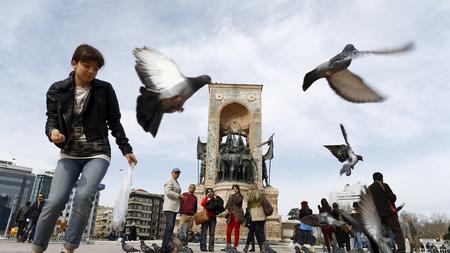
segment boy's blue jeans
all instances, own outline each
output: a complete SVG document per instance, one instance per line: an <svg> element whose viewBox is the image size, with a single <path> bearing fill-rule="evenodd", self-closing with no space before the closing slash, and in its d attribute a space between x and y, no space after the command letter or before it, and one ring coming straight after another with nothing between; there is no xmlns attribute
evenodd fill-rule
<svg viewBox="0 0 450 253"><path fill-rule="evenodd" d="M53 177L49 196L43 208L38 220L32 247L32 251L42 252L46 250L50 239L53 233L56 221L69 199L70 194L78 178L80 178L77 184L77 189L73 201L72 213L69 226L65 232L65 246L73 249L78 247L84 230L87 224L95 195L99 184L105 175L109 165L108 160L98 158L92 159L61 159L59 160Z"/></svg>

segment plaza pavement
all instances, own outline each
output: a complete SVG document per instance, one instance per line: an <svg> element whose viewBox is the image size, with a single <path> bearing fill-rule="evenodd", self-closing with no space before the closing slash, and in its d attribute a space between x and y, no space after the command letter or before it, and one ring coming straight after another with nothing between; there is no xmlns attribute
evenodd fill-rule
<svg viewBox="0 0 450 253"><path fill-rule="evenodd" d="M82 244L76 252L83 253L81 252L98 253L118 253L123 252L121 246L118 242L106 241L96 241L89 244ZM27 243L18 243L13 240L2 239L0 242L0 253L31 253L31 244ZM279 253L294 253L293 247L285 244L283 245L270 245ZM62 246L62 242L51 242L48 247L46 253L59 253ZM189 245L195 253L200 253L199 247L199 243L190 243ZM221 253L220 249L224 248L225 244L215 244L215 252ZM139 244L138 240L133 242L127 242L127 243L139 249ZM156 240L154 241L146 241L147 246L153 244L151 243L161 244L161 240ZM238 249L241 253L244 245L240 245ZM320 250L316 250L316 253L322 252Z"/></svg>

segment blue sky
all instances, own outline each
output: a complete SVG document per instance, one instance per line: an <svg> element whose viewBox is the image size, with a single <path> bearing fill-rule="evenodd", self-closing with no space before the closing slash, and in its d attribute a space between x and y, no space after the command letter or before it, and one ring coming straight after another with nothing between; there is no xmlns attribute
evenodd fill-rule
<svg viewBox="0 0 450 253"><path fill-rule="evenodd" d="M180 182L183 188L196 181L197 165L195 150L198 135L205 142L207 132L208 88L203 88L185 105L186 111L165 116L156 139L141 130L135 119L135 105L140 83L134 69L133 47L152 46L175 60L186 76L209 74L214 82L263 84L263 140L275 132L275 157L272 163L272 184L280 190L279 205L280 213L286 215L290 208L299 207L301 200L308 200L313 207L330 192L342 190L344 185L357 183L370 184L372 172L381 171L407 211L428 214L436 211L450 215L450 102L450 59L450 3L446 1L380 1L98 1L1 1L0 6L0 108L3 120L0 126L0 160L16 159L18 165L32 167L36 173L55 168L58 151L44 136L45 112L45 94L51 83L65 78L70 71L70 61L74 48L84 42L99 48L106 58L106 64L97 77L113 83L121 106L123 124L139 162L134 175L134 187L160 193L172 167L179 167L182 171ZM354 60L349 68L389 98L382 104L351 104L337 97L324 80L318 81L305 93L300 90L304 74L342 50L345 44L351 43L361 50L398 46L410 40L416 41L416 50L408 54L393 56L370 56ZM352 147L365 158L349 177L339 177L340 163L321 145L343 143L338 123L345 124ZM112 206L124 171L118 171L127 166L117 147L113 146L113 160L104 181L106 188L102 193L101 204Z"/></svg>

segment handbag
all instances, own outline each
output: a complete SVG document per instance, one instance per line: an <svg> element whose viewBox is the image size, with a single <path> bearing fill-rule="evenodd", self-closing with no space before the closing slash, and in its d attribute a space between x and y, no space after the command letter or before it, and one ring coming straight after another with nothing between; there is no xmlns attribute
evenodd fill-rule
<svg viewBox="0 0 450 253"><path fill-rule="evenodd" d="M249 227L250 227L250 223L251 225L252 220L249 208L247 207L246 211L244 215L244 226Z"/></svg>
<svg viewBox="0 0 450 253"><path fill-rule="evenodd" d="M208 218L207 213L205 209L203 209L203 210L196 213L194 215L195 224L197 225L206 223L209 219L209 216Z"/></svg>
<svg viewBox="0 0 450 253"><path fill-rule="evenodd" d="M243 210L239 208L240 209L236 209L235 212L236 221L240 224L244 224L245 222L245 216Z"/></svg>
<svg viewBox="0 0 450 253"><path fill-rule="evenodd" d="M272 215L274 210L272 206L268 200L264 195L261 200L261 202L265 216L267 217Z"/></svg>

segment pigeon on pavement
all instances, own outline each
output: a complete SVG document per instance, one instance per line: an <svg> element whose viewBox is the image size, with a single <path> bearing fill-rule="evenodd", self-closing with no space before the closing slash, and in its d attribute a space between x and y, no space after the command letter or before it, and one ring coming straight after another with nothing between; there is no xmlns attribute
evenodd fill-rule
<svg viewBox="0 0 450 253"><path fill-rule="evenodd" d="M350 176L351 175L351 171L359 160L363 161L363 157L360 155L356 155L353 151L348 141L346 132L344 127L341 123L340 125L341 131L343 135L346 145L345 144L337 145L324 145L340 162L344 163L342 169L341 167L340 173L341 177L345 172L346 176Z"/></svg>
<svg viewBox="0 0 450 253"><path fill-rule="evenodd" d="M145 244L144 240L140 240L140 248L142 252L147 253L155 253L155 251L153 250L154 249Z"/></svg>
<svg viewBox="0 0 450 253"><path fill-rule="evenodd" d="M126 244L124 240L121 240L122 249L123 251L128 253L129 252L139 252L141 251L135 248L130 245Z"/></svg>
<svg viewBox="0 0 450 253"><path fill-rule="evenodd" d="M160 252L161 249L162 248L155 243L152 243L152 246L155 252L158 253Z"/></svg>
<svg viewBox="0 0 450 253"><path fill-rule="evenodd" d="M380 102L386 99L368 85L358 76L348 70L353 58L368 54L391 54L405 52L411 50L415 44L409 43L401 47L393 49L366 51L359 51L351 44L346 45L342 51L342 52L333 57L329 60L321 64L304 76L302 89L305 91L317 80L322 78L326 78L330 87L335 91L337 95L350 102L357 103Z"/></svg>
<svg viewBox="0 0 450 253"><path fill-rule="evenodd" d="M197 91L205 85L212 82L209 75L203 75L196 77L185 77L180 71L174 61L154 49L145 47L143 48L135 48L133 52L136 59L136 64L135 68L140 79L144 86L140 88L141 95L138 96L137 101L136 114L138 122L146 132L150 132L155 137L157 133L164 113L182 112L184 103Z"/></svg>

